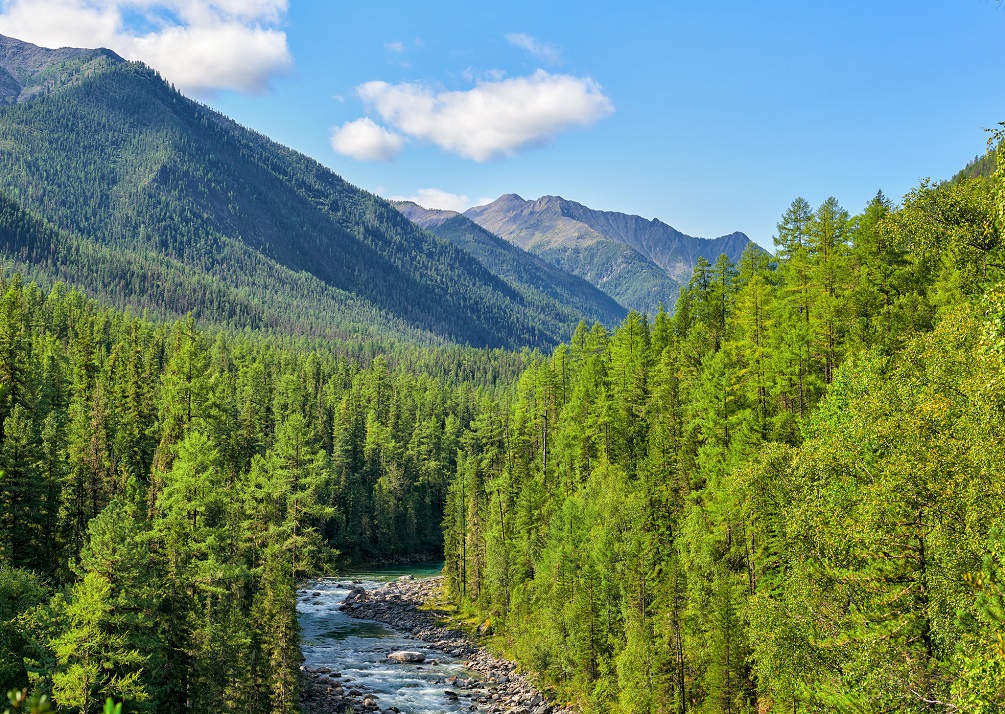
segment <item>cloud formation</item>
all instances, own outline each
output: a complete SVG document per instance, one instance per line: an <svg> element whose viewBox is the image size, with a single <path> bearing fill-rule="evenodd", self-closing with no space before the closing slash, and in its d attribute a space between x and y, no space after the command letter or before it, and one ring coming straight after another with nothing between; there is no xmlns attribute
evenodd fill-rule
<svg viewBox="0 0 1005 714"><path fill-rule="evenodd" d="M406 141L404 137L389 131L366 117L343 124L333 129L330 140L333 150L340 154L364 161L389 161L395 158L402 150Z"/></svg>
<svg viewBox="0 0 1005 714"><path fill-rule="evenodd" d="M204 97L224 88L247 92L265 91L273 77L291 70L293 65L285 34L279 27L287 11L287 0L3 0L0 4L0 33L47 47L107 47L128 59L141 60L153 67L184 91Z"/></svg>
<svg viewBox="0 0 1005 714"><path fill-rule="evenodd" d="M439 91L419 83L390 84L382 81L372 81L359 86L356 91L368 108L399 133L429 143L479 162L513 154L526 147L545 143L569 128L590 126L614 111L613 104L594 79L537 71L529 76L481 82L468 91Z"/></svg>
<svg viewBox="0 0 1005 714"><path fill-rule="evenodd" d="M428 209L438 209L462 212L473 206L490 203L493 199L489 198L482 198L472 201L467 195L451 193L437 188L426 188L415 191L411 196L390 196L387 200L400 201L410 201Z"/></svg>
<svg viewBox="0 0 1005 714"><path fill-rule="evenodd" d="M511 44L526 51L539 60L546 63L554 65L561 63L561 50L556 46L544 43L530 35L523 33L511 33L505 35L505 39Z"/></svg>

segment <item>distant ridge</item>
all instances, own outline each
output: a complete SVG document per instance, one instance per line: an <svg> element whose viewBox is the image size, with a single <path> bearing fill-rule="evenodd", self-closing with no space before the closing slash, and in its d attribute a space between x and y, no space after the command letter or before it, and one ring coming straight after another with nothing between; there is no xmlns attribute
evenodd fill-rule
<svg viewBox="0 0 1005 714"><path fill-rule="evenodd" d="M740 231L711 240L689 236L658 220L623 213L596 210L558 196L544 196L535 200L526 200L515 194L506 194L490 204L469 209L463 214L487 230L583 278L613 297L626 307L653 314L661 303L672 310L681 285L686 284L700 256L713 263L724 252L734 263L752 241Z"/></svg>
<svg viewBox="0 0 1005 714"><path fill-rule="evenodd" d="M392 201L390 202L410 220L417 225L425 229L430 229L441 225L447 221L461 215L460 213L455 211L442 209L430 209L423 207L412 201Z"/></svg>
<svg viewBox="0 0 1005 714"><path fill-rule="evenodd" d="M465 216L454 211L424 208L412 202L393 202L400 211L416 224L447 240L476 258L493 273L528 293L527 298L533 300L544 295L568 307L571 312L589 323L598 321L612 328L626 316L627 310L613 298L584 279L567 272L543 259L516 246L489 232Z"/></svg>

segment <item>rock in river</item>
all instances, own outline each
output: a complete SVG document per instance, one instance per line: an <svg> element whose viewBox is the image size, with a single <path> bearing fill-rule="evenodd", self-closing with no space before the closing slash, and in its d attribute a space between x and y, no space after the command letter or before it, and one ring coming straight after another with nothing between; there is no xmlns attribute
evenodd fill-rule
<svg viewBox="0 0 1005 714"><path fill-rule="evenodd" d="M387 658L400 663L421 663L425 661L426 657L424 653L411 651L397 651L387 655Z"/></svg>

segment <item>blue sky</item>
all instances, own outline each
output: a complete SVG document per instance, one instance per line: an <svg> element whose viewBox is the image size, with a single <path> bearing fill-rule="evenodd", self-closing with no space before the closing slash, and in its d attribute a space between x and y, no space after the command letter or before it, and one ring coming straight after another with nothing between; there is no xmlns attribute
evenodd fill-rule
<svg viewBox="0 0 1005 714"><path fill-rule="evenodd" d="M740 229L769 248L776 221L798 194L816 205L832 194L854 213L880 188L896 200L925 177L947 178L984 147L984 128L1005 119L1001 73L1005 63L1005 9L987 0L924 2L761 3L647 2L340 2L295 0L1 0L0 32L43 44L103 45L152 64L190 93L236 120L316 158L358 186L389 196L418 196L441 207L462 206L513 191L529 199L552 193L598 208L656 217L687 233L710 237Z"/></svg>

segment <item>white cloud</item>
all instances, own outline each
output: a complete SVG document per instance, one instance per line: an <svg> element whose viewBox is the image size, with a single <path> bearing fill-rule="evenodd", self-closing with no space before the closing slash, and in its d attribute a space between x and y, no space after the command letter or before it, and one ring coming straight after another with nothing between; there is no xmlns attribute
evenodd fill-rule
<svg viewBox="0 0 1005 714"><path fill-rule="evenodd" d="M410 201L428 209L438 209L462 212L475 205L482 205L492 202L492 198L482 198L472 201L467 195L450 193L437 188L418 189L412 196L390 196L387 200L400 201Z"/></svg>
<svg viewBox="0 0 1005 714"><path fill-rule="evenodd" d="M47 47L108 47L128 59L141 60L149 64L184 91L205 96L223 88L255 93L265 91L274 76L291 70L293 64L285 34L279 27L287 11L287 0L4 0L0 5L0 33Z"/></svg>
<svg viewBox="0 0 1005 714"><path fill-rule="evenodd" d="M539 69L530 76L479 82L468 91L438 91L419 83L388 84L377 80L358 86L357 92L368 107L399 132L480 162L501 156L511 155L526 147L543 143L569 128L589 126L614 111L613 104L594 79L552 74Z"/></svg>
<svg viewBox="0 0 1005 714"><path fill-rule="evenodd" d="M404 43L400 41L392 41L394 42L385 43L384 47L386 51L394 53L402 53L406 50Z"/></svg>
<svg viewBox="0 0 1005 714"><path fill-rule="evenodd" d="M471 67L464 69L461 75L465 80L471 82L494 81L499 81L505 78L507 74L505 70L494 68L495 69L481 70L477 71Z"/></svg>
<svg viewBox="0 0 1005 714"><path fill-rule="evenodd" d="M512 33L505 35L505 39L513 45L526 51L539 60L553 65L561 63L561 51L558 47L544 43L530 35L523 33Z"/></svg>
<svg viewBox="0 0 1005 714"><path fill-rule="evenodd" d="M375 123L367 117L353 121L347 122L341 126L333 129L330 140L333 150L340 154L363 161L390 161L398 155L404 146L405 137L391 132Z"/></svg>

